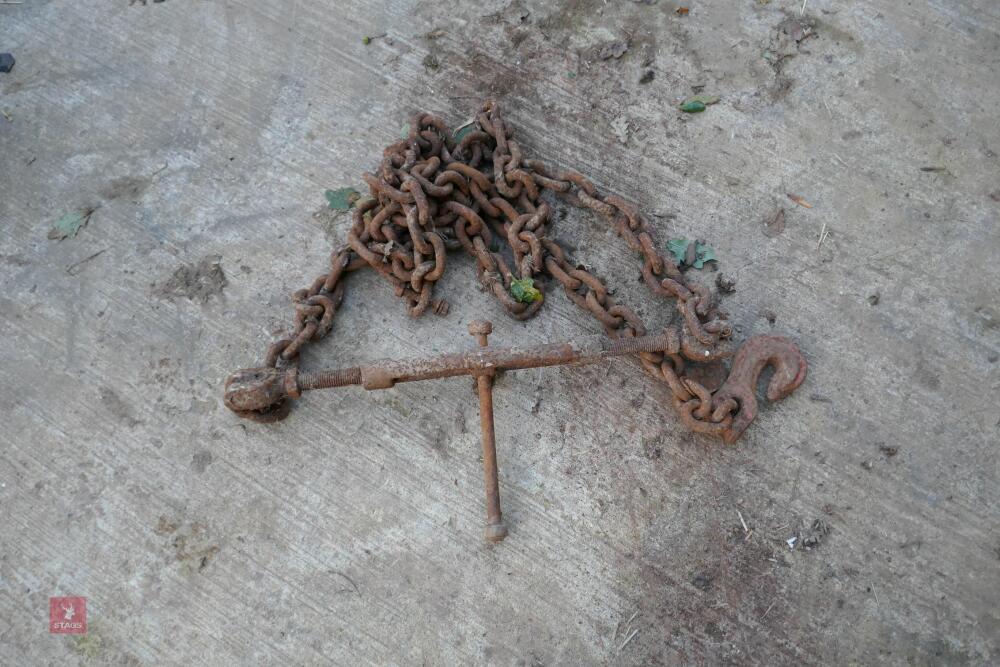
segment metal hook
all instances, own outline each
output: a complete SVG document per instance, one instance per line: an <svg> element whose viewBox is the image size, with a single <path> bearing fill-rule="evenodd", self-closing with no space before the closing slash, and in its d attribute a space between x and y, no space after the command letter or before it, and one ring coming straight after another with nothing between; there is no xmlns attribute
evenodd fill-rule
<svg viewBox="0 0 1000 667"><path fill-rule="evenodd" d="M775 370L766 393L768 400L777 401L791 394L804 381L808 364L793 342L782 336L755 336L746 341L735 355L728 378L713 396L713 406L717 407L729 399L735 399L739 406L731 425L723 434L724 441L731 444L736 441L757 415L756 385L761 374L767 366L773 366Z"/></svg>

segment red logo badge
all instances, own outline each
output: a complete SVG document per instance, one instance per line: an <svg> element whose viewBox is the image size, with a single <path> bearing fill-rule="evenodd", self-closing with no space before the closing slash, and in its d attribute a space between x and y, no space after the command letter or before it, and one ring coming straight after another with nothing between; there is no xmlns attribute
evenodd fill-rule
<svg viewBox="0 0 1000 667"><path fill-rule="evenodd" d="M50 633L77 634L87 634L86 597L50 597Z"/></svg>

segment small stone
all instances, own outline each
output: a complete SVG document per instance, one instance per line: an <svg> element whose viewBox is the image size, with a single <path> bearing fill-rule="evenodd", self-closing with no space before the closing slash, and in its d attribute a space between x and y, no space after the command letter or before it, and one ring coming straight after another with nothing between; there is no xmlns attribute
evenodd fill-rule
<svg viewBox="0 0 1000 667"><path fill-rule="evenodd" d="M655 77L655 71L651 69L644 72L644 73L639 80L639 84L647 84L653 81Z"/></svg>
<svg viewBox="0 0 1000 667"><path fill-rule="evenodd" d="M866 470L872 470L873 468L873 463L871 460L867 460L862 462L861 466Z"/></svg>
<svg viewBox="0 0 1000 667"><path fill-rule="evenodd" d="M692 585L693 585L700 590L704 591L708 591L712 585L713 577L708 573L703 572L696 575L692 581Z"/></svg>
<svg viewBox="0 0 1000 667"><path fill-rule="evenodd" d="M771 310L767 310L763 313L768 322L772 325L775 323L777 317L775 312Z"/></svg>
<svg viewBox="0 0 1000 667"><path fill-rule="evenodd" d="M880 450L887 458L895 456L898 452L898 448L894 446L890 446L882 444L878 445Z"/></svg>
<svg viewBox="0 0 1000 667"><path fill-rule="evenodd" d="M878 292L874 292L867 297L868 302L872 306L877 306L880 300L880 295Z"/></svg>
<svg viewBox="0 0 1000 667"><path fill-rule="evenodd" d="M15 64L15 59L12 54L8 53L0 53L0 73L6 73L10 72L13 68Z"/></svg>

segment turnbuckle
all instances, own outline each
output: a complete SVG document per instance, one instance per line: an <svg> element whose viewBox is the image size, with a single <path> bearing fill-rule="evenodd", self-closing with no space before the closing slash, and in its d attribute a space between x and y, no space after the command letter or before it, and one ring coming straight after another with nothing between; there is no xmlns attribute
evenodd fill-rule
<svg viewBox="0 0 1000 667"><path fill-rule="evenodd" d="M358 385L368 390L387 389L398 383L467 375L475 378L479 401L487 514L485 537L490 542L502 541L508 535L500 507L492 394L493 378L498 370L514 370L570 364L581 365L597 363L611 357L647 352L678 353L681 343L676 332L668 329L659 335L613 339L600 336L587 337L577 341L522 347L497 348L488 346L488 337L492 332L492 323L483 319L469 323L469 332L480 343L477 350L418 359L377 361L363 366L299 373L297 368L256 368L238 370L228 378L225 387L225 405L242 416L265 415L287 406L286 398L298 398L303 391Z"/></svg>
<svg viewBox="0 0 1000 667"><path fill-rule="evenodd" d="M662 334L612 339L595 335L575 341L523 347L495 348L487 345L493 324L482 319L469 323L469 333L477 339L479 346L476 350L408 360L382 360L361 366L301 373L296 368L256 368L239 370L229 377L225 386L225 405L242 416L269 422L288 413L288 398L298 398L304 391L359 385L368 390L389 389L398 383L467 375L475 378L479 402L487 514L485 537L490 542L502 541L508 535L500 507L492 394L493 380L497 370L513 370L570 364L581 365L597 363L611 357L656 352L672 355L685 350L686 344L676 330L666 329ZM803 382L807 368L806 361L792 342L780 336L757 336L746 341L734 358L728 380L710 397L705 412L735 413L730 425L721 430L725 442L734 443L755 417L757 412L756 387L762 371L769 366L775 369L767 390L769 400L778 400L788 395ZM702 424L690 414L681 412L682 419L696 431Z"/></svg>

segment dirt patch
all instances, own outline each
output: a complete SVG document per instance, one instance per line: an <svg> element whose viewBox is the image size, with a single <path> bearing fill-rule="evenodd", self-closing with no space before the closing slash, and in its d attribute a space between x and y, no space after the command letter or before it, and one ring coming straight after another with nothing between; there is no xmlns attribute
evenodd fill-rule
<svg viewBox="0 0 1000 667"><path fill-rule="evenodd" d="M121 399L114 390L109 387L102 387L100 390L100 398L102 406L114 417L120 422L130 428L134 427L142 423L140 419L135 418L131 406Z"/></svg>
<svg viewBox="0 0 1000 667"><path fill-rule="evenodd" d="M197 451L193 456L191 466L194 471L199 474L205 472L207 466L213 462L214 458L210 451L202 449Z"/></svg>
<svg viewBox="0 0 1000 667"><path fill-rule="evenodd" d="M711 589L714 577L711 573L703 572L696 575L692 580L692 584L701 591L706 592Z"/></svg>
<svg viewBox="0 0 1000 667"><path fill-rule="evenodd" d="M440 62L438 58L435 54L431 53L425 56L422 61L422 64L428 72L434 72L441 68Z"/></svg>
<svg viewBox="0 0 1000 667"><path fill-rule="evenodd" d="M167 544L172 553L172 557L181 564L182 569L190 573L200 573L206 569L214 556L220 551L220 546L212 539L207 524L200 522L187 522L169 519L165 516L160 516L156 525L153 529L154 533L162 537L168 538Z"/></svg>
<svg viewBox="0 0 1000 667"><path fill-rule="evenodd" d="M795 82L783 72L786 61L800 54L800 44L805 40L816 35L814 22L810 19L803 17L787 17L776 25L764 50L764 57L772 67L776 77L768 89L769 97L775 102L779 101L788 95Z"/></svg>
<svg viewBox="0 0 1000 667"><path fill-rule="evenodd" d="M499 61L484 53L474 53L463 66L464 70L472 73L475 81L475 88L481 95L490 95L501 98L512 93L521 92L527 93L532 90L532 86L538 77L537 71L527 67L522 68L505 61Z"/></svg>
<svg viewBox="0 0 1000 667"><path fill-rule="evenodd" d="M540 19L537 24L539 29L546 35L557 34L561 40L556 42L557 47L564 48L569 44L569 36L581 30L596 17L600 17L596 10L604 8L604 3L598 0L571 0L562 5L554 12Z"/></svg>
<svg viewBox="0 0 1000 667"><path fill-rule="evenodd" d="M139 199L149 187L151 181L147 178L130 176L126 176L113 180L98 193L106 200L112 200L124 197L133 200Z"/></svg>
<svg viewBox="0 0 1000 667"><path fill-rule="evenodd" d="M153 285L154 294L171 301L176 298L181 297L204 304L208 302L212 296L220 294L228 284L225 274L221 266L221 256L212 255L204 257L196 263L183 265L174 271L170 278L160 283Z"/></svg>

